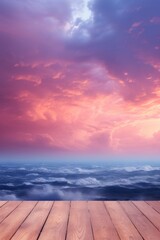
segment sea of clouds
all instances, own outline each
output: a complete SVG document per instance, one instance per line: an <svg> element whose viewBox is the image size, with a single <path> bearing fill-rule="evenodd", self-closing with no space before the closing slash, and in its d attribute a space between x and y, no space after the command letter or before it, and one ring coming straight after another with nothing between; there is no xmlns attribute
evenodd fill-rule
<svg viewBox="0 0 160 240"><path fill-rule="evenodd" d="M160 167L158 166L147 165L135 166L129 166L129 164L125 166L99 165L90 164L86 165L79 163L73 165L71 164L60 164L56 163L47 165L48 164L23 164L17 163L8 165L6 164L2 164L0 172L0 200L105 200L140 200L144 199L151 200L155 200L160 199Z"/></svg>

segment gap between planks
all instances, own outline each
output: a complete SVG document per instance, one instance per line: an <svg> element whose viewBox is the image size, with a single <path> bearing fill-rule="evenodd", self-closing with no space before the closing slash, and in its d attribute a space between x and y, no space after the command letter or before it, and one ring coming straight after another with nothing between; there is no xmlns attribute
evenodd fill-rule
<svg viewBox="0 0 160 240"><path fill-rule="evenodd" d="M39 202L31 201L26 202L10 201L0 201L0 240L77 240L130 240L128 239L137 240L160 240L160 202L156 201L87 201L43 201Z"/></svg>

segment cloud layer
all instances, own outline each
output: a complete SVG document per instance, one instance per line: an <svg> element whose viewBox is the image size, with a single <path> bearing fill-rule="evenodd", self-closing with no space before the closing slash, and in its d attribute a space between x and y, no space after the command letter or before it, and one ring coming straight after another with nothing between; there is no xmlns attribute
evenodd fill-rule
<svg viewBox="0 0 160 240"><path fill-rule="evenodd" d="M71 152L131 153L158 153L160 148L160 127L159 123L160 111L160 57L159 50L160 22L159 13L160 1L131 0L127 2L123 0L93 0L89 1L55 0L39 0L35 1L31 0L22 1L18 0L0 0L0 7L0 96L0 107L1 111L0 128L0 145L1 151L22 151ZM81 1L82 11L77 10Z"/></svg>
<svg viewBox="0 0 160 240"><path fill-rule="evenodd" d="M63 167L61 162L52 164L51 162L46 164L39 162L37 164L31 160L30 165L23 162L23 169L22 167L22 162L14 163L9 162L4 165L2 164L0 172L1 173L0 186L0 199L3 200L54 200L107 200L147 200L158 200L160 194L159 190L160 188L159 184L160 178L160 168L156 165L140 165L136 166L131 163L126 164L122 166L118 162L111 161L107 164L103 162L96 162L97 166L93 165L91 161L84 164L70 161L70 164L63 162Z"/></svg>

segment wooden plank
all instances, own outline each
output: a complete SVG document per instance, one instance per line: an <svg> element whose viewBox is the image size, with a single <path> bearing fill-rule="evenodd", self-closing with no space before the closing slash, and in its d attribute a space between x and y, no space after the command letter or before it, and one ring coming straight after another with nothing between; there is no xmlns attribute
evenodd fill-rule
<svg viewBox="0 0 160 240"><path fill-rule="evenodd" d="M38 202L38 203L35 207L31 213L26 219L15 234L11 239L14 240L36 240L38 237L43 226L51 208L53 204L53 202L45 201L41 201L43 202Z"/></svg>
<svg viewBox="0 0 160 240"><path fill-rule="evenodd" d="M106 210L103 202L95 201L90 201L88 202L88 206L90 213L92 226L93 230L94 238L96 240L109 240L113 239L114 240L118 240L120 239L116 230L113 224L109 215Z"/></svg>
<svg viewBox="0 0 160 240"><path fill-rule="evenodd" d="M66 237L68 219L70 206L70 202L68 201L61 201L59 202L55 202L46 222L46 223L39 238L39 240L65 240L65 235Z"/></svg>
<svg viewBox="0 0 160 240"><path fill-rule="evenodd" d="M148 218L154 225L155 226L160 230L160 214L151 207L151 206L144 202L140 201L134 201L133 204Z"/></svg>
<svg viewBox="0 0 160 240"><path fill-rule="evenodd" d="M123 201L119 203L121 204L121 205L131 220L132 222L138 230L142 236L145 240L159 240L160 238L160 233L156 227L148 220L132 202L126 202Z"/></svg>
<svg viewBox="0 0 160 240"><path fill-rule="evenodd" d="M160 213L160 202L156 201L146 201L147 205L148 204L158 212Z"/></svg>
<svg viewBox="0 0 160 240"><path fill-rule="evenodd" d="M6 201L0 201L0 207L1 207L8 202Z"/></svg>
<svg viewBox="0 0 160 240"><path fill-rule="evenodd" d="M21 204L7 217L5 219L1 224L0 227L0 239L7 240L11 238L14 234L25 219L34 207L36 204L36 202L22 202L22 204Z"/></svg>
<svg viewBox="0 0 160 240"><path fill-rule="evenodd" d="M135 240L143 240L141 236L133 224L124 211L118 202L114 201L108 201L104 203L111 217L113 223L116 228L118 233L120 237L120 239L126 240L130 239Z"/></svg>
<svg viewBox="0 0 160 240"><path fill-rule="evenodd" d="M17 201L12 201L8 202L0 208L0 222L1 222L14 210L17 206L21 204L21 202Z"/></svg>
<svg viewBox="0 0 160 240"><path fill-rule="evenodd" d="M47 240L93 240L130 240L128 239L137 240L160 240L160 202L156 201L148 201L144 202L140 201L135 201L131 202L127 201L117 202L113 201L99 202L92 201L88 202L84 201L75 201L71 202L71 208L70 206L70 202L67 201L55 202L53 206L53 202L38 202L37 206L35 202L22 202L16 201L10 202L2 201L0 204L0 240Z"/></svg>
<svg viewBox="0 0 160 240"><path fill-rule="evenodd" d="M91 226L90 218L87 206L87 202L85 200L84 202L80 201L74 201L76 202L71 202L70 214L69 221L67 236L67 240L93 240L93 236Z"/></svg>
<svg viewBox="0 0 160 240"><path fill-rule="evenodd" d="M72 210L74 208L82 210L87 210L88 212L88 202L86 201L73 201L72 200L71 205Z"/></svg>
<svg viewBox="0 0 160 240"><path fill-rule="evenodd" d="M0 207L1 207L7 203L7 201L0 201Z"/></svg>

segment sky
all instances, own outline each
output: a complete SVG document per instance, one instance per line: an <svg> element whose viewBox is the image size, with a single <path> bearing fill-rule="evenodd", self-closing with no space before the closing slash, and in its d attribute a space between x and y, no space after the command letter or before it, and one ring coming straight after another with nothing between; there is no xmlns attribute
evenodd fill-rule
<svg viewBox="0 0 160 240"><path fill-rule="evenodd" d="M0 116L0 152L15 152L65 153L120 154L160 154L160 148L160 18L159 14L160 0L46 0L0 0Z"/></svg>

